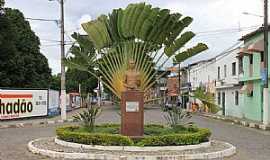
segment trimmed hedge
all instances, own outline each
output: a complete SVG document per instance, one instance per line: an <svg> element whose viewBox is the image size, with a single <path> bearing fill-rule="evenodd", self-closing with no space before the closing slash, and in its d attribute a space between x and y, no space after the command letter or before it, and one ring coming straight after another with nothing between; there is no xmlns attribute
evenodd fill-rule
<svg viewBox="0 0 270 160"><path fill-rule="evenodd" d="M128 146L133 145L133 141L129 138L128 137L117 134L96 133L85 132L85 133L80 132L76 132L73 130L80 127L69 126L67 127L62 127L57 129L56 131L58 138L69 142L73 142L78 143L92 145L99 145L110 146L108 145L115 146Z"/></svg>
<svg viewBox="0 0 270 160"><path fill-rule="evenodd" d="M116 146L130 146L134 145L139 146L167 146L188 145L197 144L208 141L211 134L210 130L205 128L187 129L187 131L182 133L174 133L170 131L168 132L161 132L165 134L159 135L155 134L151 135L147 135L140 139L135 139L133 140L126 136L119 135L119 134L102 133L92 132L94 133L86 132L77 132L81 128L78 126L68 126L64 127L59 127L56 131L58 138L69 142L73 142L78 143L91 145ZM105 124L96 126L98 129L103 127L108 129L111 128L116 128L120 126L116 124ZM145 125L145 128L152 128L151 131L155 128L160 129L166 129L166 127L159 125Z"/></svg>
<svg viewBox="0 0 270 160"><path fill-rule="evenodd" d="M210 136L211 136L211 133L209 129L200 128L197 132L191 133L179 134L175 133L166 135L156 136L147 136L141 139L141 141L136 145L143 146L173 146L188 145L197 144L208 141Z"/></svg>

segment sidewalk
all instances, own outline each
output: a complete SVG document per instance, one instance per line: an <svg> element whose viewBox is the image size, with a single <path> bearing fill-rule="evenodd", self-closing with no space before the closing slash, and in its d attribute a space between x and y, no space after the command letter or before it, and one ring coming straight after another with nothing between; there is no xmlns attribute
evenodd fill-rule
<svg viewBox="0 0 270 160"><path fill-rule="evenodd" d="M86 108L79 108L81 109L72 110L74 111L67 112L67 120L63 121L62 119L61 121L61 117L60 115L52 117L34 117L25 119L21 119L9 120L0 121L0 129L3 128L16 128L29 126L38 125L52 124L68 122L74 122L73 117L75 115L79 112Z"/></svg>
<svg viewBox="0 0 270 160"><path fill-rule="evenodd" d="M208 113L201 113L197 112L197 114L202 116L215 119L224 121L231 122L235 124L244 126L245 127L255 128L257 129L270 131L270 125L264 125L262 122L254 121L246 119L242 119L234 117L220 115Z"/></svg>

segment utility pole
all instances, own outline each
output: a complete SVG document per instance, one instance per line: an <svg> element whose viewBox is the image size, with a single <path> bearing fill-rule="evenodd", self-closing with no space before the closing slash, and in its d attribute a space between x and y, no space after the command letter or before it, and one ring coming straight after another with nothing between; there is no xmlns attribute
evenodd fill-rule
<svg viewBox="0 0 270 160"><path fill-rule="evenodd" d="M81 84L79 82L79 90L80 102L80 106L82 109L83 105L82 100L81 88Z"/></svg>
<svg viewBox="0 0 270 160"><path fill-rule="evenodd" d="M264 62L264 79L263 96L263 124L268 125L269 123L269 101L268 84L268 0L264 0Z"/></svg>
<svg viewBox="0 0 270 160"><path fill-rule="evenodd" d="M66 95L65 78L65 67L64 63L65 57L65 50L64 27L64 0L59 0L60 6L60 15L61 21L60 19L61 36L61 95L60 99L61 115L62 120L66 120Z"/></svg>
<svg viewBox="0 0 270 160"><path fill-rule="evenodd" d="M98 106L101 107L101 76L99 76L98 81Z"/></svg>
<svg viewBox="0 0 270 160"><path fill-rule="evenodd" d="M65 57L65 40L64 33L65 35L64 26L64 0L56 0L59 2L60 6L60 38L61 58L61 86L60 99L61 117L62 120L66 120L66 95L65 78L65 67L64 63ZM57 1L55 0L48 0L51 1Z"/></svg>
<svg viewBox="0 0 270 160"><path fill-rule="evenodd" d="M179 86L178 91L178 103L181 105L180 102L182 102L181 99L181 79L180 74L181 70L180 72L181 68L181 66L180 68L181 64L179 61L178 72L178 88ZM179 106L181 107L183 106Z"/></svg>

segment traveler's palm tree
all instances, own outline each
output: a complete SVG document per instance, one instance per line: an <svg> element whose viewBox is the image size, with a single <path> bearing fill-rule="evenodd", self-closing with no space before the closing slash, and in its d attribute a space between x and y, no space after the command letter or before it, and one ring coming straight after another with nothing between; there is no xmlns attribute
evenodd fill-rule
<svg viewBox="0 0 270 160"><path fill-rule="evenodd" d="M87 36L81 35L78 33L73 33L72 36L72 38L76 40L77 43L73 44L71 48L70 47L70 52L74 55L67 58L66 59L66 64L72 68L75 68L84 71L91 72L91 74L93 74L96 63L96 50L93 44L89 39Z"/></svg>
<svg viewBox="0 0 270 160"><path fill-rule="evenodd" d="M161 69L170 59L178 63L207 49L206 45L202 43L199 43L193 47L185 50L183 48L195 35L192 31L182 31L192 23L192 17L184 17L179 13L172 13L167 9L154 8L150 5L142 3L128 5L126 9L115 9L108 16L102 15L95 20L82 24L83 29L87 32L88 36L97 52L100 55L99 58L94 60L92 56L85 56L84 63L77 61L70 61L68 65L83 70L87 70L92 74L96 76L96 74L89 69L89 65L91 66L96 65L103 80L103 84L107 86L115 95L121 98L121 93L124 89L123 78L124 80L124 74L127 69L127 64L130 59L135 61L136 71L140 72L141 85L140 88L141 91L146 91L152 87L155 83L152 79L157 79L163 76L157 74L159 69ZM88 66L84 64L87 62Z"/></svg>

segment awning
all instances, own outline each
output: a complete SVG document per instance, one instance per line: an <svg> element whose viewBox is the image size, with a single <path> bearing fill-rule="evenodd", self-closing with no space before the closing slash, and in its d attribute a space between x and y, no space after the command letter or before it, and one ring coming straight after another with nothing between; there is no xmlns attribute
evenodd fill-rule
<svg viewBox="0 0 270 160"><path fill-rule="evenodd" d="M253 52L263 52L264 50L264 40L262 39L260 40L259 40L256 42L248 46L248 51Z"/></svg>
<svg viewBox="0 0 270 160"><path fill-rule="evenodd" d="M251 54L253 53L249 51L248 48L249 47L243 47L239 49L238 56L236 57L242 57L246 54Z"/></svg>

